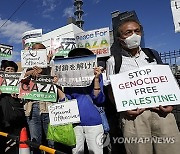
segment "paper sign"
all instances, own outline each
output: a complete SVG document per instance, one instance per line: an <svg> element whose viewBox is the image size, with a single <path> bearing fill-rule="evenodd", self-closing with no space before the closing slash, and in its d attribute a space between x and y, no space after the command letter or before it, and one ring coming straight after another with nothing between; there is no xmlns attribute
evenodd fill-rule
<svg viewBox="0 0 180 154"><path fill-rule="evenodd" d="M178 32L180 32L180 0L171 0L171 7L173 18L175 29L176 34Z"/></svg>
<svg viewBox="0 0 180 154"><path fill-rule="evenodd" d="M17 93L15 94L19 93L19 79L21 75L21 73L17 72L19 73L14 73L0 72L0 89L2 92L3 93L8 93L12 94L13 93Z"/></svg>
<svg viewBox="0 0 180 154"><path fill-rule="evenodd" d="M34 80L30 80L29 83L27 81L26 83L24 82L20 84L19 97L20 98L28 99L33 100L39 100L45 102L56 102L57 98L57 90L56 86L52 83L53 77L45 75L43 75Z"/></svg>
<svg viewBox="0 0 180 154"><path fill-rule="evenodd" d="M0 57L11 57L12 56L13 46L8 45L0 44Z"/></svg>
<svg viewBox="0 0 180 154"><path fill-rule="evenodd" d="M90 56L88 56L72 58L57 59L57 61L55 58L54 65L54 71L57 76L58 76L59 80L57 84L61 86L68 87L83 87L88 86L91 84L94 77L94 69L96 65L96 56L94 55Z"/></svg>
<svg viewBox="0 0 180 154"><path fill-rule="evenodd" d="M21 64L23 68L31 68L35 66L41 67L42 68L47 67L47 53L46 49L41 49L37 50L22 50L21 53Z"/></svg>
<svg viewBox="0 0 180 154"><path fill-rule="evenodd" d="M75 38L64 38L58 37L60 38L51 39L51 45L52 53L56 56L62 56L67 57L69 52L73 49L76 48Z"/></svg>
<svg viewBox="0 0 180 154"><path fill-rule="evenodd" d="M58 103L48 106L50 120L50 124L53 125L63 125L69 123L79 123L80 121L79 108L78 110L77 100L73 99L75 100L69 100L66 102L62 102Z"/></svg>
<svg viewBox="0 0 180 154"><path fill-rule="evenodd" d="M149 66L141 67L141 68L129 71L114 75L110 75L110 78L112 86L114 96L116 104L117 111L123 111L135 109L139 108L143 108L156 107L160 105L164 106L169 105L173 105L180 104L180 90L178 85L173 75L169 66L165 65L147 65Z"/></svg>
<svg viewBox="0 0 180 154"><path fill-rule="evenodd" d="M103 29L99 29L85 32L76 34L75 36L77 47L82 48L87 48L89 49L95 54L99 57L109 56L110 54L110 43L109 28L101 28Z"/></svg>
<svg viewBox="0 0 180 154"><path fill-rule="evenodd" d="M32 49L33 44L37 43L41 43L42 41L42 29L35 29L33 30L27 31L23 33L22 37L22 41L23 49L27 50Z"/></svg>

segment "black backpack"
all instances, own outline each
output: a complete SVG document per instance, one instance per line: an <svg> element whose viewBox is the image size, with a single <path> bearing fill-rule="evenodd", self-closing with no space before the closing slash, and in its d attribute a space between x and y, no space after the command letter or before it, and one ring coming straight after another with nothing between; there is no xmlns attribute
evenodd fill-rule
<svg viewBox="0 0 180 154"><path fill-rule="evenodd" d="M0 112L1 118L0 116L1 123L2 121L5 125L8 124L16 123L17 124L25 121L25 115L23 107L23 105L18 98L14 98L9 94L1 94L0 103Z"/></svg>
<svg viewBox="0 0 180 154"><path fill-rule="evenodd" d="M163 64L163 63L157 51L149 48L141 48L144 53L146 54L148 58L145 59L150 63L155 61L153 60L156 60L157 64ZM120 68L122 63L122 57L121 52L114 52L114 53L112 52L113 57L114 55L115 63L115 74L119 73Z"/></svg>

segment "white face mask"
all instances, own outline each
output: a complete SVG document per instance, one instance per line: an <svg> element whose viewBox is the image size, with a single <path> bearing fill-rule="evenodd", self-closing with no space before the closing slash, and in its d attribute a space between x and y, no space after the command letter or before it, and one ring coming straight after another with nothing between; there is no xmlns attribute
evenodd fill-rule
<svg viewBox="0 0 180 154"><path fill-rule="evenodd" d="M139 47L140 45L141 40L141 36L134 33L132 33L134 34L130 36L124 40L124 44L125 43L127 48L129 49L133 49Z"/></svg>

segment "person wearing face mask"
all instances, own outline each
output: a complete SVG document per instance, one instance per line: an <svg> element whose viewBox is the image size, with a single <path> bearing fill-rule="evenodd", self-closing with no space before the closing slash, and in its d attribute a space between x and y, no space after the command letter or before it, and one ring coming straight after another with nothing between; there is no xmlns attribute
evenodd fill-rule
<svg viewBox="0 0 180 154"><path fill-rule="evenodd" d="M180 149L179 142L179 133L174 115L171 112L173 108L172 106L161 106L154 108L129 110L124 112L120 112L119 115L120 124L124 137L131 138L145 138L152 139L152 137L161 137L163 138L174 137L174 143L163 143L147 142L139 143L135 142L131 143L126 142L125 145L126 153L129 154L170 154L168 153L178 154ZM133 19L124 19L119 25L117 31L117 41L115 45L111 48L112 56L107 60L107 64L106 68L108 75L121 73L127 71L135 69L147 65L152 65L163 64L158 54L158 52L152 49L145 48L141 48L140 46L142 34L142 27L139 22ZM114 103L114 98L112 94L111 86L109 86L109 96L110 100Z"/></svg>

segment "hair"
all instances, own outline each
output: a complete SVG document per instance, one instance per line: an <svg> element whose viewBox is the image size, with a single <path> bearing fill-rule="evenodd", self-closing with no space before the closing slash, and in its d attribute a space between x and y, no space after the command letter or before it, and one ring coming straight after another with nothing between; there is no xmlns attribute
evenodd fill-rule
<svg viewBox="0 0 180 154"><path fill-rule="evenodd" d="M120 27L129 22L133 22L137 23L140 27L141 31L143 31L143 28L139 21L135 20L137 19L127 18L129 19L124 19L120 21L117 27L117 32L116 36L119 37L120 37L121 33L120 35L119 29Z"/></svg>
<svg viewBox="0 0 180 154"><path fill-rule="evenodd" d="M94 54L92 51L86 48L76 48L72 50L68 53L68 57L74 57L79 56L92 55Z"/></svg>
<svg viewBox="0 0 180 154"><path fill-rule="evenodd" d="M46 47L41 43L35 43L34 45L33 43L32 50L39 49L46 49ZM39 48L36 48L37 47Z"/></svg>
<svg viewBox="0 0 180 154"><path fill-rule="evenodd" d="M3 71L8 67L13 67L15 70L16 73L18 69L18 65L13 61L3 60L1 62L1 70L3 70Z"/></svg>

